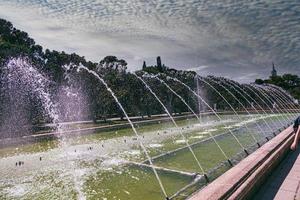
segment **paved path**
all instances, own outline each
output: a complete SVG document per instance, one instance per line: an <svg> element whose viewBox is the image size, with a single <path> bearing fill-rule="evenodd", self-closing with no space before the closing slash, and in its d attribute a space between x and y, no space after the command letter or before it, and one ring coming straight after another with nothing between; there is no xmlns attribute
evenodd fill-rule
<svg viewBox="0 0 300 200"><path fill-rule="evenodd" d="M300 200L300 148L299 146L296 152L290 152L287 156L281 163L274 171L263 186L260 189L256 195L252 200L269 200L273 199L278 200Z"/></svg>

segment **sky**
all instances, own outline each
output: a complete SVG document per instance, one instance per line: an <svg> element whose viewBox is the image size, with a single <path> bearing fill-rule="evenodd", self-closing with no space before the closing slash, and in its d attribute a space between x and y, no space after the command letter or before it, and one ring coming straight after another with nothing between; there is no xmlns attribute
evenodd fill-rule
<svg viewBox="0 0 300 200"><path fill-rule="evenodd" d="M127 61L129 70L133 71L141 68L144 59L148 65L155 65L157 55L161 57L163 63L167 66L178 69L194 69L201 75L209 75L224 76L242 82L250 82L258 78L268 78L274 61L278 74L291 73L300 75L300 0L294 0L194 0L66 0L0 0L0 17L11 21L17 28L27 32L39 44L45 48L79 54L94 62L98 62L107 55L114 55Z"/></svg>

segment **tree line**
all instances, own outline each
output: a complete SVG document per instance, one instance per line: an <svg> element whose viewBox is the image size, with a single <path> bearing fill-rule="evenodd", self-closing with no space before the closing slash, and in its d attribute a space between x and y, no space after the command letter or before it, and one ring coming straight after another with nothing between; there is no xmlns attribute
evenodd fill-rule
<svg viewBox="0 0 300 200"><path fill-rule="evenodd" d="M117 117L124 118L123 114L114 101L110 94L98 80L87 72L82 70L78 72L76 65L82 65L98 73L107 83L115 93L121 103L130 116L146 116L150 117L155 114L165 113L163 109L155 99L151 93L147 90L141 81L137 79L134 75L127 71L127 62L114 56L106 56L97 63L85 60L85 58L74 53L70 54L63 51L59 52L54 50L44 49L29 37L27 33L14 28L12 24L4 19L0 19L0 78L4 73L4 67L10 58L19 57L24 57L29 60L37 69L51 81L51 98L60 105L59 92L62 87L70 87L75 91L79 91L86 97L83 102L89 114L77 117L63 116L64 121L89 119L94 121L101 120L105 121L111 117ZM144 66L142 70L136 72L140 77L145 73L157 75L173 88L176 93L180 94L187 103L197 112L199 111L199 99L182 85L167 78L169 76L178 79L196 91L199 83L202 96L212 107L216 103L219 110L225 110L229 108L219 94L196 78L196 73L191 71L175 70L164 65L162 66ZM145 80L166 106L171 113L181 113L189 111L186 105L164 85L154 78L144 77ZM28 121L33 125L51 122L52 119L40 112L41 106L38 102L31 103L28 107L27 113L30 113ZM0 126L7 116L4 109L8 104L15 103L6 99L3 80L0 84ZM240 104L220 86L211 81L211 83L236 109L240 109ZM299 77L297 85L291 89L289 85L279 85L288 90L294 95L299 98ZM239 97L240 101L248 107L248 102L244 99ZM228 89L237 96L240 96L236 91L229 87ZM74 67L65 68L66 65L71 65ZM247 90L243 85L236 83L241 87ZM64 102L57 108L65 106ZM29 134L33 129L28 129ZM253 97L259 102L259 98ZM202 105L202 109L208 108ZM286 84L291 82L285 81Z"/></svg>
<svg viewBox="0 0 300 200"><path fill-rule="evenodd" d="M294 98L299 99L300 99L300 77L297 75L289 74L285 74L281 76L279 75L275 76L271 76L267 79L263 80L261 79L257 79L256 78L255 83L260 84L271 84L276 85L282 88L290 93Z"/></svg>

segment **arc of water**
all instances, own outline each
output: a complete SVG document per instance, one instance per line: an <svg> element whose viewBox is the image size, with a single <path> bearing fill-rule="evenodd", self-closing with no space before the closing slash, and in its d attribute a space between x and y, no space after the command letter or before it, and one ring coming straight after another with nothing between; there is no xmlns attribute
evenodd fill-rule
<svg viewBox="0 0 300 200"><path fill-rule="evenodd" d="M285 126L280 119L274 112L265 100L259 95L253 90L255 89L252 89L251 85L244 84L246 85L243 85L254 94L267 106L271 113L275 115L279 122L282 126ZM259 92L261 91L256 90Z"/></svg>
<svg viewBox="0 0 300 200"><path fill-rule="evenodd" d="M163 84L174 94L182 101L193 114L197 119L199 122L200 123L201 123L201 119L199 117L195 112L183 98L182 96L181 96L170 87L165 81L161 79L157 76L152 75L152 76L151 75L148 77L152 78L152 77L157 79L159 81ZM226 160L228 160L231 165L230 159L229 158L218 143L215 138L212 134L212 133L208 132L210 133L208 133L210 137L208 138L212 139L219 149L224 156Z"/></svg>
<svg viewBox="0 0 300 200"><path fill-rule="evenodd" d="M278 107L282 107L281 108L285 114L287 118L288 122L287 124L290 124L292 118L294 118L293 109L290 108L288 104L285 103L285 102L277 92L273 90L273 88L268 87L270 86L263 86L267 89L266 90L270 91L270 94L271 92L273 99L274 97L274 100L278 106ZM276 108L276 105L275 106Z"/></svg>
<svg viewBox="0 0 300 200"><path fill-rule="evenodd" d="M295 99L286 91L282 88L273 84L265 84L268 85L277 89L283 93L286 97L289 97L290 101L294 102Z"/></svg>
<svg viewBox="0 0 300 200"><path fill-rule="evenodd" d="M234 113L239 119L241 122L242 120L242 119L236 111L228 101L217 89L204 79L204 77L199 77L201 76L196 75L199 79L213 89L229 106ZM245 127L248 131L256 143L259 144L257 140L252 133L250 129L247 125L246 122L244 125Z"/></svg>
<svg viewBox="0 0 300 200"><path fill-rule="evenodd" d="M136 74L134 74L145 86L153 96L154 96L164 109L167 114L170 118L175 127L178 129L180 134L184 140L189 150L192 154L195 160L201 171L205 177L207 179L208 179L203 168L195 154L190 145L187 139L184 135L181 130L178 126L174 119L168 110L162 102L158 97L156 94L144 80Z"/></svg>
<svg viewBox="0 0 300 200"><path fill-rule="evenodd" d="M21 72L21 77L18 77L18 80L22 81L24 85L30 86L30 90L40 99L44 110L43 109L44 114L48 115L51 119L52 123L55 124L55 131L58 133L59 145L60 148L66 148L67 143L65 137L63 137L61 123L60 125L59 114L57 104L53 103L49 89L49 86L52 82L45 77L42 73L38 71L36 67L32 65L28 58L18 57L20 58L13 58L8 61L7 66L8 69L13 70L14 74L15 73ZM74 172L76 168L74 162L70 162L70 166L69 171L71 179L74 184L74 188L77 193L78 197L77 198L81 200L85 200L85 196L81 190L80 185ZM69 151L63 151L67 158L69 154Z"/></svg>
<svg viewBox="0 0 300 200"><path fill-rule="evenodd" d="M285 104L277 94L267 86L265 85L266 86L262 86L260 87L264 89L262 90L268 91L269 95L274 101L275 104L277 104L273 107L280 109L284 116L285 116L287 124L290 124L291 119L293 115L290 111L290 110L285 107L284 104ZM277 105L279 106L276 106Z"/></svg>
<svg viewBox="0 0 300 200"><path fill-rule="evenodd" d="M210 80L216 84L220 86L227 92L239 103L249 116L251 116L251 117L255 118L246 108L241 102L233 93L220 83L216 81L211 78L207 77ZM265 134L263 130L260 125L256 122L256 120L253 122L255 123L257 127L264 136Z"/></svg>
<svg viewBox="0 0 300 200"><path fill-rule="evenodd" d="M262 109L263 112L267 115L267 114L264 109L259 105L261 104L258 104L258 102L248 94L246 94L248 93L244 90L234 82L230 80L227 80L227 82L232 83L230 84L234 87L236 87L246 95L243 95L240 91L241 96L242 94L243 96L246 100L247 102L251 104L251 102L247 99L249 98ZM273 131L273 130L269 124L270 123L267 123L263 115L262 118L262 119L267 126L270 130L272 133ZM256 113L260 114L259 111L254 107L256 106L252 106ZM245 97L247 96L248 98Z"/></svg>
<svg viewBox="0 0 300 200"><path fill-rule="evenodd" d="M230 86L231 85L235 92L236 91L238 93L251 105L251 103L248 99L244 94L246 94L248 97L249 95L245 93L245 91L241 89L242 92L241 92L236 88L240 88L234 83L234 84L230 81L226 79L221 79L225 82L224 83ZM261 118L268 128L269 128L272 134L273 130L271 126L269 124L265 119L259 112L255 107L256 106L252 106L253 110L254 109L257 114L261 116ZM251 98L252 100L252 97Z"/></svg>
<svg viewBox="0 0 300 200"><path fill-rule="evenodd" d="M266 92L271 98L271 99L275 102L273 103L278 105L278 109L281 110L281 111L286 118L287 125L288 124L290 123L290 119L291 117L290 116L292 115L289 110L286 109L286 107L284 107L284 103L281 101L281 97L280 97L273 91L267 86L266 85L264 86L260 86L260 88ZM277 106L273 106L276 108L277 108Z"/></svg>
<svg viewBox="0 0 300 200"><path fill-rule="evenodd" d="M294 117L298 117L299 115L300 108L295 105L297 104L293 103L296 101L292 99L290 99L290 102L287 96L286 95L287 92L283 91L279 89L278 88L278 93L281 94L282 98L286 103L290 109L291 112L294 113ZM276 87L275 90L277 89Z"/></svg>
<svg viewBox="0 0 300 200"><path fill-rule="evenodd" d="M261 103L260 103L254 98L247 93L245 89L242 88L236 84L237 87L242 91L260 108L267 117L268 115L268 114L264 108ZM250 87L249 88L247 84L243 84L243 88L244 87L253 92L253 91ZM272 124L273 122L274 127L276 127L277 123L276 125L275 119L271 118ZM256 93L255 96L257 95Z"/></svg>
<svg viewBox="0 0 300 200"><path fill-rule="evenodd" d="M153 166L153 164L152 160L140 138L140 136L134 126L127 114L125 110L115 94L108 85L96 72L89 69L82 65L80 65L79 67L78 65L78 70L83 69L89 73L93 75L104 85L107 90L111 95L114 99L123 113L125 117L129 123L133 131L138 139L139 144L141 147L146 156L153 171L158 182L162 192L167 200L168 198L166 191L158 174L156 170Z"/></svg>
<svg viewBox="0 0 300 200"><path fill-rule="evenodd" d="M257 85L258 84L253 84L254 87L260 91L260 92L268 102L272 105L275 103L271 101L272 99L270 94L262 87ZM288 125L289 122L289 118L283 114L282 115L283 118ZM284 113L281 109L281 108L274 107L275 110L279 113Z"/></svg>
<svg viewBox="0 0 300 200"><path fill-rule="evenodd" d="M287 112L288 117L289 115L288 119L290 119L293 115L291 109L287 103L286 105L286 102L281 98L280 94L276 93L278 92L272 89L274 88L270 88L270 87L266 85L266 87L265 85L266 90L270 91L270 92L272 95L275 100L276 98L276 105L277 103L286 114Z"/></svg>
<svg viewBox="0 0 300 200"><path fill-rule="evenodd" d="M267 86L270 86L268 87L274 88L275 91L277 91L277 93L281 96L283 101L287 103L286 104L291 110L291 112L295 112L295 114L298 114L298 109L295 105L294 103L294 99L285 91L281 88L271 84L267 84ZM289 100L288 98L289 96Z"/></svg>
<svg viewBox="0 0 300 200"><path fill-rule="evenodd" d="M274 88L270 87L267 84L266 88L270 90L274 96L276 96L277 101L281 103L281 105L289 115L291 119L292 118L294 117L294 114L292 113L294 109L291 107L290 107L289 103L286 103L284 99L282 97L280 93L277 93L277 92Z"/></svg>
<svg viewBox="0 0 300 200"><path fill-rule="evenodd" d="M197 97L210 109L211 109L212 113L217 117L219 121L223 121L222 120L220 117L208 103L199 95L194 91L187 85L176 78L175 78L168 76L166 77L168 78L179 83L185 87L190 91ZM233 130L229 129L230 134L232 135L237 142L245 152L247 155L248 153L246 150L246 149L238 139L232 131Z"/></svg>

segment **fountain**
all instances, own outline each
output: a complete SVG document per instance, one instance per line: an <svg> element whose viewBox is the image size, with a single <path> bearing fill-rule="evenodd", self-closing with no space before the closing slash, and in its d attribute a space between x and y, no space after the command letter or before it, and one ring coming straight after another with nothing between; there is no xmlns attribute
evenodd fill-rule
<svg viewBox="0 0 300 200"><path fill-rule="evenodd" d="M254 117L247 109L243 103L227 88L221 83L215 80L213 80L210 76L209 79L210 80L215 83L222 87L226 92L227 92L239 103L249 116ZM261 133L265 135L265 133L262 127L263 126L261 126L256 122L255 121L256 125Z"/></svg>
<svg viewBox="0 0 300 200"><path fill-rule="evenodd" d="M78 67L78 70L83 69L87 71L89 73L95 76L106 88L109 93L110 91L110 93L116 102L130 124L131 127L136 136L139 143L145 154L146 155L150 165L156 177L162 191L166 199L167 198L168 198L166 191L162 183L156 170L153 166L153 164L151 158L148 153L145 147L141 141L140 136L134 126L127 114L123 107L114 93L103 79L95 72L81 65L81 66Z"/></svg>
<svg viewBox="0 0 300 200"><path fill-rule="evenodd" d="M201 80L202 81L210 87L224 100L234 113L239 119L240 120L242 120L239 115L233 107L227 100L216 88L212 86L209 82L205 81L205 79L198 76L196 77L199 77ZM256 143L258 143L257 139L254 137L249 128L246 123L245 125L244 123L244 125L246 128L250 133Z"/></svg>
<svg viewBox="0 0 300 200"><path fill-rule="evenodd" d="M155 114L151 118L141 119L126 110L124 105L103 74L92 70L82 65L71 64L64 67L67 79L71 79L73 74L79 74L85 71L85 76L96 81L103 86L125 117L126 121L113 117L104 122L95 123L89 119L83 120L84 116L88 116L87 98L77 79L73 81L78 87L72 86L72 80L66 85L58 86L59 90L52 91L50 87L53 83L43 75L37 67L24 58L17 58L9 61L5 67L5 72L0 79L4 82L0 86L6 86L7 97L17 102L13 107L7 107L7 122L1 124L1 133L6 133L0 141L3 145L0 149L0 199L36 198L41 199L55 199L59 198L72 199L143 199L147 200L158 199L184 199L192 193L217 177L233 166L272 137L263 127L272 124L269 128L272 133L286 125L298 112L292 98L276 87L268 85L247 85L242 88L234 82L210 77L206 78L197 75L195 79L199 79L201 84L213 90L230 109L219 112L219 101L217 112L213 107L212 102L207 101L190 86L177 78L164 74L153 75L145 73L129 74L134 81L138 81L141 85L141 90L150 94L158 105L163 109L164 113ZM24 124L31 120L25 115L29 108L21 103L30 104L30 100L41 107L46 120L42 126L50 126L45 132L30 132L23 134L21 130ZM162 99L161 94L155 92L154 88L159 86L164 87L169 92L187 108L188 112L180 114L171 113ZM187 98L196 98L201 100L209 110L201 114L201 119ZM15 127L9 126L14 120L21 118L27 119L19 127L19 134L12 134ZM176 90L177 85L181 85L191 97L185 96ZM231 102L233 97L243 108L243 112L236 109ZM249 103L253 102L252 107L258 106L254 113L243 103L243 99ZM253 92L257 98L251 97L246 94L243 88ZM18 118L13 119L11 108L15 109L15 113L20 114ZM274 109L270 107L275 101L277 105ZM5 131L6 127L11 127L11 131ZM21 143L17 144L11 142L17 140ZM23 143L24 140L31 140L27 143ZM236 92L230 92L234 87ZM155 80L155 84L148 81ZM68 122L63 120L77 120Z"/></svg>
<svg viewBox="0 0 300 200"><path fill-rule="evenodd" d="M184 103L197 119L199 122L200 124L201 122L201 120L195 112L181 96L177 93L164 81L157 76L150 76L148 77L155 78L161 82L163 84L173 93ZM226 154L222 149L212 134L209 132L210 137L214 142L217 146L222 154L224 155L225 159L229 161L230 165L231 164L230 160Z"/></svg>
<svg viewBox="0 0 300 200"><path fill-rule="evenodd" d="M258 90L264 99L266 99L267 103L268 101L270 105L273 106L273 103L271 98L270 100L270 96L261 88L255 85L252 85L254 88ZM277 113L281 113L284 111L280 109L276 108L278 107L273 108L275 107L271 108L271 110L275 110ZM289 120L288 118L284 118L284 119L286 122L286 123L290 122L287 120ZM287 116L282 116L285 117Z"/></svg>
<svg viewBox="0 0 300 200"><path fill-rule="evenodd" d="M3 83L2 87L5 88L5 94L9 100L9 107L5 107L3 112L5 121L1 123L1 128L7 129L4 131L0 131L10 133L9 137L14 137L14 131L22 132L18 136L23 136L24 132L26 132L24 129L25 126L34 126L29 121L28 116L24 116L31 108L29 107L31 102L30 101L41 107L44 115L49 117L49 121L54 123L58 123L58 113L55 104L51 100L50 92L48 88L51 82L47 79L32 65L28 59L17 58L9 60L5 66L1 79ZM27 123L21 123L26 119ZM13 130L9 131L11 126ZM31 100L28 102L27 100Z"/></svg>

